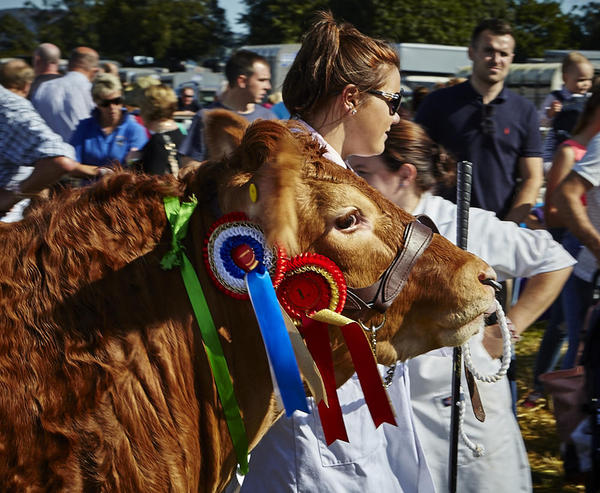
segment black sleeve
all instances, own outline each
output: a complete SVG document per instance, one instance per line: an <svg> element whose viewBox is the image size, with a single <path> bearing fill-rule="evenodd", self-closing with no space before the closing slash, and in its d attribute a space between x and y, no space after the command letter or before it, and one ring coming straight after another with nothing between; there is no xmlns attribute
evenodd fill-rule
<svg viewBox="0 0 600 493"><path fill-rule="evenodd" d="M165 165L168 161L168 152L165 147L165 143L161 134L153 134L142 150L142 171L149 174L164 174L168 171Z"/></svg>

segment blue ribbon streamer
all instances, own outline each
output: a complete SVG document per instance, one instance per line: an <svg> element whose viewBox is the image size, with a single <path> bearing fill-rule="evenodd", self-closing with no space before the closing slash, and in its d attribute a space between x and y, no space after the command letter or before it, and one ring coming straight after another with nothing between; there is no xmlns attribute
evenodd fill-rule
<svg viewBox="0 0 600 493"><path fill-rule="evenodd" d="M298 410L309 413L306 397L296 360L283 318L278 300L269 275L262 265L256 269L247 273L245 279L249 294L259 325L269 360L275 376L287 417L291 416L294 411Z"/></svg>

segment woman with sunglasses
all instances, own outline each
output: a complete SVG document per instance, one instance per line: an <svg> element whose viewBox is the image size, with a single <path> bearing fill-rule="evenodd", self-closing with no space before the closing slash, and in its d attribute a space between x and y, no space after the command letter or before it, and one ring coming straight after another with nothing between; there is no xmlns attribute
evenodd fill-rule
<svg viewBox="0 0 600 493"><path fill-rule="evenodd" d="M299 120L327 149L327 157L346 168L344 160L351 155L367 156L380 154L383 150L387 132L392 124L401 120L397 113L402 97L400 83L399 60L397 54L387 43L365 36L349 24L337 25L331 15L323 12L319 14L315 23L305 36L301 47L284 81L282 91L283 101L293 118Z"/></svg>
<svg viewBox="0 0 600 493"><path fill-rule="evenodd" d="M297 411L289 418L280 418L251 453L249 474L243 479L241 493L256 492L373 492L384 491L433 493L433 483L414 429L409 402L408 381L399 394L394 406L396 421L403 436L403 449L392 458L388 457L384 432L385 424L375 428L358 379L355 374L337 390L349 442L338 440L327 446L315 401L309 398L310 415ZM293 117L325 147L325 157L346 168L345 160L351 155L370 156L383 152L388 130L400 120L397 113L401 100L398 54L387 44L364 35L349 24L337 25L329 13L321 13L307 34L283 85L283 101ZM385 368L379 364L382 376Z"/></svg>
<svg viewBox="0 0 600 493"><path fill-rule="evenodd" d="M80 121L70 141L75 148L77 160L82 163L102 167L110 168L118 164L126 166L128 159L146 144L148 138L145 130L127 111L123 106L122 87L118 78L110 74L101 74L94 79L92 86L92 97L96 105L91 117Z"/></svg>

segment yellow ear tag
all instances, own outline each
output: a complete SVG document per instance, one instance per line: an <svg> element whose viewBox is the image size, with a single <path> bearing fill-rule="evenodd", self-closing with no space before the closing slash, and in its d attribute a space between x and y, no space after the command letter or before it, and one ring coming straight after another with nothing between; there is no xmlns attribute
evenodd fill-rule
<svg viewBox="0 0 600 493"><path fill-rule="evenodd" d="M254 183L251 183L249 186L249 193L250 199L253 203L257 202L258 198L258 192L256 187Z"/></svg>

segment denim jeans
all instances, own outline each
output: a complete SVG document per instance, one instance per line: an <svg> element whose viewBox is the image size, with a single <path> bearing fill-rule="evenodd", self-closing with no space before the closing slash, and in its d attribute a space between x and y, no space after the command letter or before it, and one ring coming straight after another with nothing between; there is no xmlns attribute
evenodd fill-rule
<svg viewBox="0 0 600 493"><path fill-rule="evenodd" d="M568 334L568 349L564 357L561 368L566 369L574 367L576 363L576 359L579 347L580 337L580 333L583 328L587 311L592 304L593 292L593 284L573 275L572 275L563 288L563 295L562 300Z"/></svg>
<svg viewBox="0 0 600 493"><path fill-rule="evenodd" d="M549 319L536 358L534 369L534 378L533 387L534 391L543 392L543 386L539 380L541 374L554 370L559 361L562 347L568 335L569 347L561 366L563 368L571 368L574 364L579 342L579 335L587 307L581 305L577 287L572 274L557 299L552 306ZM556 228L549 230L555 240L560 242L571 255L576 258L581 248L580 242L570 233L564 229ZM583 318L580 312L583 308ZM568 319L566 314L567 310L569 314ZM585 291L585 287L580 288Z"/></svg>

